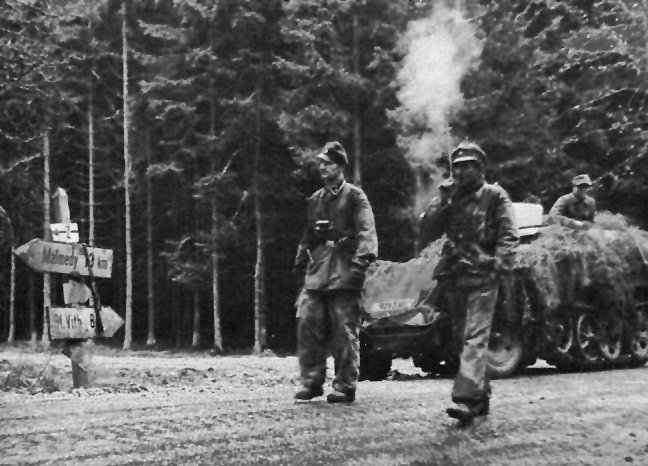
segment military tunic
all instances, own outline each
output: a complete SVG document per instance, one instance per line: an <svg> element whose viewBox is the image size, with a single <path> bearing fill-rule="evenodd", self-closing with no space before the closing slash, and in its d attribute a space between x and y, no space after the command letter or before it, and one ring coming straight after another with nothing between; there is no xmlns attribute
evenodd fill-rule
<svg viewBox="0 0 648 466"><path fill-rule="evenodd" d="M337 190L321 188L308 199L307 226L298 248L295 264L296 275L304 277L304 285L297 303L297 343L302 385L309 388L320 388L325 381L326 369L326 359L331 349L335 360L336 373L332 388L343 393L355 391L359 373L359 330L361 319L360 296L367 266L377 258L377 238L372 210L365 193L359 188L344 181ZM317 221L328 220L332 228L325 232L317 231Z"/></svg>
<svg viewBox="0 0 648 466"><path fill-rule="evenodd" d="M519 242L512 204L506 191L497 185L480 183L471 189L455 192L446 204L442 204L438 198L434 199L422 217L421 229L423 245L446 234L448 239L444 244L440 261L433 274L440 288L439 296L444 296L453 325L456 348L459 354L460 366L454 382L452 397L455 402L477 402L490 397L490 384L487 367L487 350L501 275L512 270L514 259L514 250Z"/></svg>

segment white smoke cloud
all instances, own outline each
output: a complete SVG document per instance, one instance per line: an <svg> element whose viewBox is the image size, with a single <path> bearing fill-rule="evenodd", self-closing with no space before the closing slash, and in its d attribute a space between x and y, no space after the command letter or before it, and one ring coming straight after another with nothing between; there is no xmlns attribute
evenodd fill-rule
<svg viewBox="0 0 648 466"><path fill-rule="evenodd" d="M444 152L448 153L457 142L451 134L448 122L464 102L460 88L461 80L471 68L478 65L483 45L477 37L477 26L469 21L458 6L448 7L445 1L438 0L429 17L410 23L399 44L404 55L402 66L397 76L398 96L401 106L393 115L400 123L404 133L399 139L399 144L406 149L406 155L417 176L416 194L410 213L415 222L424 210L443 177L435 162Z"/></svg>
<svg viewBox="0 0 648 466"><path fill-rule="evenodd" d="M481 43L477 37L477 27L466 19L464 12L457 8L450 8L443 2L437 2L430 16L410 23L400 43L401 48L405 54L402 66L397 76L398 98L401 104L397 117L405 129L419 129L419 135L401 138L401 144L406 146L408 159L415 165L432 161L440 156L442 150L449 150L453 142L448 130L448 121L461 106L463 98L460 88L461 80L471 68L478 65L482 49ZM422 135L419 128L424 128Z"/></svg>

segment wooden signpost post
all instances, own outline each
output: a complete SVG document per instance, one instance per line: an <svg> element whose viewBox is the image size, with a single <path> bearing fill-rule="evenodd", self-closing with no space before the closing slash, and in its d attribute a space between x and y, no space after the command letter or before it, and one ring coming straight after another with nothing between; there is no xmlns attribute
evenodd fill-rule
<svg viewBox="0 0 648 466"><path fill-rule="evenodd" d="M52 197L56 223L51 225L53 242L35 239L15 249L13 253L36 272L70 274L70 282L63 287L70 290L74 287L76 292L71 292L65 297L69 307L46 307L49 339L63 342L62 353L71 359L73 382L75 389L87 385L88 381L84 343L89 339L97 337L111 338L124 323L123 319L110 307L102 306L94 282L95 277L110 278L112 272L113 250L90 247L79 243L78 226L70 222L70 217L67 193L59 187ZM91 277L91 286L89 290L81 280L81 276ZM92 307L83 306L85 300L92 301Z"/></svg>

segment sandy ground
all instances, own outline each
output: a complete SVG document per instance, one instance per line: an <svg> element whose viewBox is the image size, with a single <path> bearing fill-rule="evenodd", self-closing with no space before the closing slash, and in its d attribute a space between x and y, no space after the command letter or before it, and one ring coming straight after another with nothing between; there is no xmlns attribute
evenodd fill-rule
<svg viewBox="0 0 648 466"><path fill-rule="evenodd" d="M46 374L59 380L61 391L30 395L27 390L0 392L0 465L136 464L289 465L592 465L648 464L648 372L646 368L600 372L560 374L543 364L513 379L495 381L491 416L466 429L460 429L445 416L444 409L449 406L450 379L425 377L408 361L396 360L391 380L359 383L357 402L351 405L330 405L322 398L299 404L291 399L297 387L295 358L243 356L237 357L186 356L182 357L96 356L92 359L93 374L90 388L72 389L69 360L61 355L25 354L15 350L0 351L0 360L6 365L32 365L38 373L47 362Z"/></svg>

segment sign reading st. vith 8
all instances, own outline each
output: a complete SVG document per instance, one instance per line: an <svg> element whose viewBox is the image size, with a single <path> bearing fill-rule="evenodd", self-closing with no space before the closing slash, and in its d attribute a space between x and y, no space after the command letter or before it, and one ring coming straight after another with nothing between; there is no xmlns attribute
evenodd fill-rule
<svg viewBox="0 0 648 466"><path fill-rule="evenodd" d="M39 239L35 239L14 250L14 253L30 267L37 272L50 272L68 274L75 271L84 276L90 275L86 262L84 246L77 244L68 244L48 242ZM92 276L110 279L112 270L113 250L90 247L87 247L87 253L92 262Z"/></svg>
<svg viewBox="0 0 648 466"><path fill-rule="evenodd" d="M101 316L104 329L102 333L97 335L95 330L96 326L96 317L94 308L75 306L76 307L54 308L49 309L49 326L52 340L63 339L85 339L100 336L108 338L113 336L118 329L123 325L124 321L112 308L105 306L101 308Z"/></svg>

